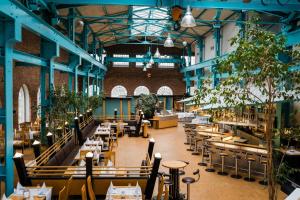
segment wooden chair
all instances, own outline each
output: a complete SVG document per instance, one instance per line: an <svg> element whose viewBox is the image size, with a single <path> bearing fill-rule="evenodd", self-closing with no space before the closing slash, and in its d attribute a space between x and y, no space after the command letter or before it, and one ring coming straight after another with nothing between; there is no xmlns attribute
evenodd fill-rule
<svg viewBox="0 0 300 200"><path fill-rule="evenodd" d="M93 190L91 178L91 177L90 175L87 179L88 193L89 199L92 200L96 200L96 198L95 194Z"/></svg>
<svg viewBox="0 0 300 200"><path fill-rule="evenodd" d="M168 200L169 198L169 190L167 185L165 185L165 179L163 175L161 176L160 176L159 180L158 191L157 198L155 199L159 200L163 199L164 200Z"/></svg>
<svg viewBox="0 0 300 200"><path fill-rule="evenodd" d="M67 200L68 198L67 193L66 186L65 186L60 190L58 200Z"/></svg>
<svg viewBox="0 0 300 200"><path fill-rule="evenodd" d="M73 179L72 175L68 180L67 183L66 191L67 197L68 198L69 197L70 189Z"/></svg>
<svg viewBox="0 0 300 200"><path fill-rule="evenodd" d="M81 199L83 200L87 200L86 186L85 183L81 188Z"/></svg>
<svg viewBox="0 0 300 200"><path fill-rule="evenodd" d="M103 152L103 156L105 161L106 166L108 162L108 160L111 160L112 161L114 166L115 166L116 154L116 152L114 151L106 151L108 152Z"/></svg>

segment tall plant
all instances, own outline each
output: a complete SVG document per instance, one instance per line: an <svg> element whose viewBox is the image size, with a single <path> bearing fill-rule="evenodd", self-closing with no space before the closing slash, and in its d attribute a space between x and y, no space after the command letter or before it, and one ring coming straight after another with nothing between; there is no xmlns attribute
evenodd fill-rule
<svg viewBox="0 0 300 200"><path fill-rule="evenodd" d="M157 96L155 94L151 94L147 95L143 94L138 98L136 108L142 110L144 114L147 119L152 118L154 115L155 109L156 103L157 105L158 100Z"/></svg>
<svg viewBox="0 0 300 200"><path fill-rule="evenodd" d="M278 36L274 33L265 30L257 24L250 23L246 25L246 33L238 35L232 39L231 44L237 46L237 50L231 53L223 60L218 61L215 69L215 73L223 77L218 84L213 87L209 84L205 84L197 93L196 97L198 105L202 101L217 103L231 106L234 105L261 104L265 107L264 117L266 120L266 129L265 133L267 153L268 187L269 199L273 200L277 198L276 191L276 182L275 169L273 159L273 139L274 135L273 128L273 120L274 106L277 101L291 100L296 99L300 92L300 75L298 71L294 70L294 66L299 63L300 57L299 52L286 47L286 39L283 35ZM206 81L208 83L212 81Z"/></svg>

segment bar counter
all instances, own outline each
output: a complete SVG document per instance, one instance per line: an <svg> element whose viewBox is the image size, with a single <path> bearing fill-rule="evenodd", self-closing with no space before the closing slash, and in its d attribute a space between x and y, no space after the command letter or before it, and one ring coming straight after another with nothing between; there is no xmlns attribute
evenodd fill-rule
<svg viewBox="0 0 300 200"><path fill-rule="evenodd" d="M172 127L176 127L178 124L178 115L176 114L172 115L161 115L153 116L153 118L151 119L153 122L153 126L155 129L159 129Z"/></svg>

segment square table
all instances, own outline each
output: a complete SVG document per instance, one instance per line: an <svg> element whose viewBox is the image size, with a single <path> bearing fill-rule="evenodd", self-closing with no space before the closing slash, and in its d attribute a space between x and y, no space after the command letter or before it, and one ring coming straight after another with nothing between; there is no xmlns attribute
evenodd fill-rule
<svg viewBox="0 0 300 200"><path fill-rule="evenodd" d="M30 196L30 200L32 198L34 200L51 200L52 192L52 187L48 187L44 188L40 187L24 187L24 191L28 191ZM24 199L24 194L20 194L12 193L8 198L8 199L15 200ZM46 190L41 193L40 194L41 190Z"/></svg>
<svg viewBox="0 0 300 200"><path fill-rule="evenodd" d="M110 186L110 187L107 192L106 199L107 200L119 200L123 199L132 200L142 200L142 192L140 186L136 187L137 186Z"/></svg>

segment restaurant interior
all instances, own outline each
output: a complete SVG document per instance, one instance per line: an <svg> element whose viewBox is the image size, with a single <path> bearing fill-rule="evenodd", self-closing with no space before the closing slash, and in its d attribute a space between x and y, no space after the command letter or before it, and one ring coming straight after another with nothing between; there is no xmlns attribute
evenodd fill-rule
<svg viewBox="0 0 300 200"><path fill-rule="evenodd" d="M0 0L0 110L0 196L2 200L122 200L264 200L300 200L300 0L294 0L114 0Z"/></svg>

